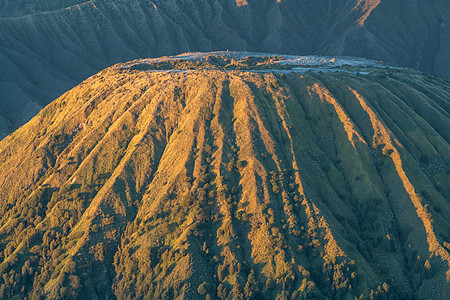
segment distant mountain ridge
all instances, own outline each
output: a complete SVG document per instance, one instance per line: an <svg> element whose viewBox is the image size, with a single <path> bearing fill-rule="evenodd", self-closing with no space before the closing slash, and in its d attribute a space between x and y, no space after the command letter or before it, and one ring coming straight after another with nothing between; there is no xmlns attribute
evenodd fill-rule
<svg viewBox="0 0 450 300"><path fill-rule="evenodd" d="M77 1L45 1L31 0L9 1L0 2L1 15L0 25L0 139L22 124L44 106L61 94L96 72L115 63L143 57L156 57L190 51L239 50L304 55L312 54L357 56L378 59L401 66L412 67L446 79L450 79L450 2L445 0L383 0L325 0L312 2L308 0L248 0L244 1L226 0L98 0L85 2Z"/></svg>
<svg viewBox="0 0 450 300"><path fill-rule="evenodd" d="M20 17L28 15L48 12L67 8L74 5L79 4L86 2L86 0L2 0L0 3L0 17Z"/></svg>
<svg viewBox="0 0 450 300"><path fill-rule="evenodd" d="M450 294L450 131L450 82L410 69L403 69L361 58L301 57L225 51L212 53L187 53L181 56L136 60L112 66L87 79L44 108L30 121L0 142L0 298L23 299L269 299L448 299Z"/></svg>

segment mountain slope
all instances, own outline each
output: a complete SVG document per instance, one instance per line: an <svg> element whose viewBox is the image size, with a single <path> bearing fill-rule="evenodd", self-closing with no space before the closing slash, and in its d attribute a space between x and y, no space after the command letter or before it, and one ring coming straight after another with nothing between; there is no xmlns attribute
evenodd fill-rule
<svg viewBox="0 0 450 300"><path fill-rule="evenodd" d="M221 299L262 297L301 298L392 298L447 299L450 291L449 224L450 177L449 112L450 85L446 82L411 70L403 70L361 59L308 57L267 57L263 55L225 52L209 54L188 54L181 57L134 61L109 68L88 79L46 107L28 123L0 142L0 217L0 298L45 296L51 299L66 297L95 298L158 298Z"/></svg>
<svg viewBox="0 0 450 300"><path fill-rule="evenodd" d="M78 4L83 3L87 1L81 0L2 0L0 3L0 17L18 17L32 14L41 13L62 9Z"/></svg>
<svg viewBox="0 0 450 300"><path fill-rule="evenodd" d="M274 0L221 1L215 0L172 0L168 1L132 0L98 0L81 3L77 1L4 1L0 9L6 16L0 19L0 102L0 138L12 131L42 107L89 76L112 64L137 58L176 54L188 51L237 50L300 54L345 55L372 58L425 71L450 80L449 56L450 48L449 16L450 6L449 1L409 0L384 1L376 0L312 1ZM17 115L9 115L9 109L18 102L25 103L20 109L14 108Z"/></svg>

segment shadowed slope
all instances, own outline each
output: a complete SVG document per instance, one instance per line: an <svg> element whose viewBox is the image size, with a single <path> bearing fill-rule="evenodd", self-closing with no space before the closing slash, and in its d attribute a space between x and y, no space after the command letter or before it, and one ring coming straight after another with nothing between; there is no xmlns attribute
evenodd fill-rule
<svg viewBox="0 0 450 300"><path fill-rule="evenodd" d="M71 6L82 3L87 2L84 0L4 0L0 2L0 17L18 17L26 15L34 14L57 10L64 9Z"/></svg>
<svg viewBox="0 0 450 300"><path fill-rule="evenodd" d="M412 71L367 66L365 76L357 66L334 70L322 66L303 74L295 64L273 71L282 57L229 57L217 54L189 60L138 61L109 68L90 78L49 105L27 124L0 142L0 216L1 297L43 295L53 299L66 296L93 297L203 298L208 294L213 298L290 297L323 298L385 297L417 297L423 299L445 299L449 292L449 212L449 107L450 87L446 82Z"/></svg>

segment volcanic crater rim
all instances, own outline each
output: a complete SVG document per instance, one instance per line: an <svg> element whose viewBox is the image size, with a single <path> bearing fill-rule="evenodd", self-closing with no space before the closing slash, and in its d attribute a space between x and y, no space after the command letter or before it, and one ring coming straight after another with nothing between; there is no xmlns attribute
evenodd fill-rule
<svg viewBox="0 0 450 300"><path fill-rule="evenodd" d="M302 56L252 52L228 51L216 51L214 52L189 52L174 56L166 56L155 58L138 59L125 63L119 64L115 67L124 70L134 70L154 72L180 72L184 73L201 69L206 69L235 70L268 73L266 72L289 73L305 73L309 71L318 73L321 72L336 72L338 71L363 75L368 75L373 69L402 69L379 61L356 57L340 56L333 57L329 56L312 55Z"/></svg>

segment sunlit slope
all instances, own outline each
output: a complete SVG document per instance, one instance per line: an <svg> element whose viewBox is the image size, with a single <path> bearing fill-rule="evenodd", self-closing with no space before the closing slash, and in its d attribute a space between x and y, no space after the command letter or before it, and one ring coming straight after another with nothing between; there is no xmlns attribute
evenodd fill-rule
<svg viewBox="0 0 450 300"><path fill-rule="evenodd" d="M411 70L374 68L363 74L357 68L348 66L338 72L326 70L301 73L289 67L273 71L275 58L231 59L213 56L203 60L135 64L112 67L88 79L49 105L27 124L0 142L0 217L0 298L42 296L52 299L70 296L85 298L100 297L134 298L203 299L209 294L212 299L267 298L295 299L372 297L435 299L447 299L449 294L450 268L449 247L450 237L449 112L450 84Z"/></svg>

